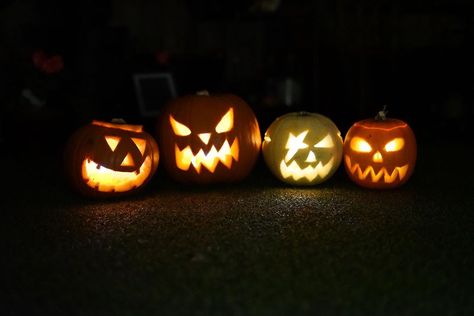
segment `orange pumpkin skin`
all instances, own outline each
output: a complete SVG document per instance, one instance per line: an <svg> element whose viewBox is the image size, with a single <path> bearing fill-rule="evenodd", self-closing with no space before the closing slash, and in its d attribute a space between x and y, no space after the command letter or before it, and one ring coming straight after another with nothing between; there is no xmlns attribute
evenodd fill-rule
<svg viewBox="0 0 474 316"><path fill-rule="evenodd" d="M193 183L198 184L240 181L250 173L259 155L261 142L260 130L256 117L249 105L239 97L231 94L212 95L206 94L189 95L176 98L167 104L158 119L157 128L158 139L162 153L162 162L169 175L175 180L182 183Z"/></svg>
<svg viewBox="0 0 474 316"><path fill-rule="evenodd" d="M368 119L357 122L350 128L345 137L343 150L344 152L344 163L346 171L350 179L361 186L374 189L386 189L398 187L405 183L409 179L413 172L415 167L417 152L417 148L415 136L409 125L403 121L396 119L379 119Z"/></svg>
<svg viewBox="0 0 474 316"><path fill-rule="evenodd" d="M149 181L157 169L159 158L158 147L153 137L142 130L142 126L97 121L93 121L77 130L69 139L65 150L64 157L65 172L72 187L84 196L95 198L103 198L123 196L137 191Z"/></svg>

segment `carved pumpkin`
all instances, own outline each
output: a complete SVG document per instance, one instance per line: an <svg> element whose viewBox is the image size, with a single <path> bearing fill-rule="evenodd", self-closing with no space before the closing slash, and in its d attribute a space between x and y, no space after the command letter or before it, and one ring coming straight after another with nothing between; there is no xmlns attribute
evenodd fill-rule
<svg viewBox="0 0 474 316"><path fill-rule="evenodd" d="M210 95L206 92L202 92L195 95L190 95L177 98L167 104L158 121L158 137L162 151L162 158L164 167L175 180L185 183L210 183L239 181L248 175L256 162L260 150L261 138L258 122L251 108L240 98L232 94L218 95Z"/></svg>
<svg viewBox="0 0 474 316"><path fill-rule="evenodd" d="M396 119L386 118L386 112L381 110L375 119L368 119L357 122L349 129L344 141L344 158L345 168L350 179L363 187L381 189L398 187L407 181L413 172L415 166L417 151L416 140L413 131L406 122Z"/></svg>
<svg viewBox="0 0 474 316"><path fill-rule="evenodd" d="M271 124L265 134L262 149L265 162L274 175L281 180L290 184L297 185L314 185L322 182L330 178L337 169L341 162L342 158L342 139L339 131L336 125L328 118L320 114L303 112L293 113L289 113L278 118Z"/></svg>
<svg viewBox="0 0 474 316"><path fill-rule="evenodd" d="M74 188L84 195L94 197L109 197L123 195L136 190L144 185L153 175L158 165L159 160L158 147L155 141L150 135L143 131L142 126L126 124L122 121L114 119L111 123L107 122L95 121L77 130L69 140L65 154L66 172Z"/></svg>

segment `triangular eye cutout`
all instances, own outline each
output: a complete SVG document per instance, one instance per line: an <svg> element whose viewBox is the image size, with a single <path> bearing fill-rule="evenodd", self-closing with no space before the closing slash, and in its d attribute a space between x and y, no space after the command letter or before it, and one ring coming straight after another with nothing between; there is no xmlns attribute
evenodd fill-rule
<svg viewBox="0 0 474 316"><path fill-rule="evenodd" d="M330 148L334 147L334 143L331 136L329 134L320 141L316 144L315 143L314 147L319 148Z"/></svg>
<svg viewBox="0 0 474 316"><path fill-rule="evenodd" d="M134 166L134 162L132 157L129 152L126 157L123 160L121 164L122 167L127 167Z"/></svg>
<svg viewBox="0 0 474 316"><path fill-rule="evenodd" d="M230 108L226 113L221 119L217 125L215 129L217 133L223 133L232 130L233 126L234 119L233 108Z"/></svg>
<svg viewBox="0 0 474 316"><path fill-rule="evenodd" d="M169 118L171 126L175 134L179 136L187 136L191 134L191 130L185 125L181 123L174 119L172 115L170 115Z"/></svg>
<svg viewBox="0 0 474 316"><path fill-rule="evenodd" d="M145 139L137 138L132 138L132 140L135 144L141 153L143 155L144 155L146 147L146 141Z"/></svg>
<svg viewBox="0 0 474 316"><path fill-rule="evenodd" d="M119 143L121 138L116 136L105 136L105 139L107 143L112 151L116 151L115 150L118 144Z"/></svg>

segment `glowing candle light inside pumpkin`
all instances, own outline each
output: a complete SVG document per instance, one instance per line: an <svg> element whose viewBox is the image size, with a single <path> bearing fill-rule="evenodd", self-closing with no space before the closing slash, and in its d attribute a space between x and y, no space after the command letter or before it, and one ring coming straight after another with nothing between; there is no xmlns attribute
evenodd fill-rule
<svg viewBox="0 0 474 316"><path fill-rule="evenodd" d="M96 197L116 196L133 191L144 185L151 177L155 171L159 162L158 148L153 138L142 130L142 126L125 124L121 122L110 122L93 121L92 123L81 128L73 135L69 141L65 157L68 174L72 184L77 190L86 195Z"/></svg>
<svg viewBox="0 0 474 316"><path fill-rule="evenodd" d="M342 139L339 131L333 122L326 117L315 113L300 112L298 113L290 113L276 119L270 126L265 134L262 149L266 164L275 175L283 181L295 185L313 185L325 181L333 174L341 162L342 156Z"/></svg>
<svg viewBox="0 0 474 316"><path fill-rule="evenodd" d="M144 183L151 171L152 165L150 157L147 157L138 171L124 172L126 171L116 171L103 167L91 160L87 159L84 160L82 168L82 175L88 186L102 192L125 192L140 186Z"/></svg>
<svg viewBox="0 0 474 316"><path fill-rule="evenodd" d="M197 154L194 154L190 146L186 146L184 149L180 150L178 145L175 146L175 154L177 167L182 170L187 171L191 165L192 165L199 174L201 171L201 166L203 166L212 173L214 172L219 162L220 162L228 168L231 168L233 160L238 161L239 157L239 146L238 139L235 137L230 147L228 140L226 139L220 149L218 149L213 145L207 154L201 147ZM219 134L229 132L233 127L233 108L230 108L227 112L221 119L215 128L215 131ZM175 134L179 136L187 136L192 133L189 127L179 122L170 115L170 124ZM199 133L198 136L206 146L209 142L212 133Z"/></svg>
<svg viewBox="0 0 474 316"><path fill-rule="evenodd" d="M413 132L407 123L397 119L387 118L385 108L373 119L368 119L357 122L349 129L344 141L344 161L346 170L351 180L364 187L381 189L388 188L394 188L399 186L406 182L413 172L416 160L416 140Z"/></svg>
<svg viewBox="0 0 474 316"><path fill-rule="evenodd" d="M163 162L168 173L177 181L192 183L231 182L240 180L248 174L253 166L259 154L261 140L258 123L252 110L242 99L234 95L210 95L206 92L201 92L196 95L183 96L168 103L158 121L158 137L163 150Z"/></svg>

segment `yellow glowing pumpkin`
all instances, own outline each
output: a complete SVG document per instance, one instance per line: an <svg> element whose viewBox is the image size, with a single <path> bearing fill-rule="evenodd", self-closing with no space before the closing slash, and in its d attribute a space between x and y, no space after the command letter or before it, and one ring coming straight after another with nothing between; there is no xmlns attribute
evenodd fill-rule
<svg viewBox="0 0 474 316"><path fill-rule="evenodd" d="M314 185L322 182L330 178L341 164L343 143L340 133L336 125L328 118L320 114L304 112L294 112L279 117L269 127L265 134L262 149L264 159L268 167L276 177L285 182L295 185Z"/></svg>

